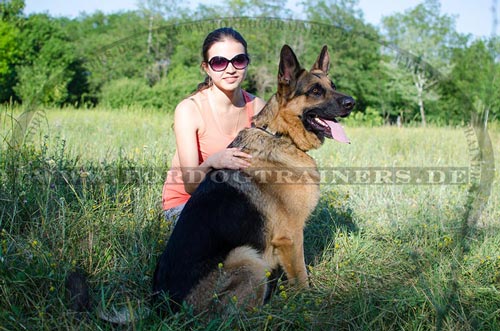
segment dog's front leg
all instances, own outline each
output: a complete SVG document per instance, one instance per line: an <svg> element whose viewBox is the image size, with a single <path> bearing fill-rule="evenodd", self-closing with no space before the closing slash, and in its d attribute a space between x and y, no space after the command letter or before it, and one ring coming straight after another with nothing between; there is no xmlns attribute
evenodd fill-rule
<svg viewBox="0 0 500 331"><path fill-rule="evenodd" d="M285 234L275 236L271 243L276 251L278 256L279 261L285 271L289 281L294 285L297 285L301 287L309 287L307 273L304 259L303 240L303 231L301 230Z"/></svg>

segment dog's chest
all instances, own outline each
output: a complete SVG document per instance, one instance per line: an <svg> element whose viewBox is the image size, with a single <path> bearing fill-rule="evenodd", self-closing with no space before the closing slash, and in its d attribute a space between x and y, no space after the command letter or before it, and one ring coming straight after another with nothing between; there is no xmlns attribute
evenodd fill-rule
<svg viewBox="0 0 500 331"><path fill-rule="evenodd" d="M248 170L251 174L254 189L249 193L253 195L252 200L256 203L256 207L262 212L269 221L270 225L285 222L296 227L302 228L317 204L320 196L319 183L319 175L316 168L284 167L270 167L269 165L265 167Z"/></svg>

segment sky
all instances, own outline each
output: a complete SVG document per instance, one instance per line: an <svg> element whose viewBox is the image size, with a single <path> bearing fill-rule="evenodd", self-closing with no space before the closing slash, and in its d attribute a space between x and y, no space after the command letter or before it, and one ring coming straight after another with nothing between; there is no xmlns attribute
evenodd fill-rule
<svg viewBox="0 0 500 331"><path fill-rule="evenodd" d="M492 35L493 28L493 17L492 6L494 2L498 2L495 14L496 19L500 21L500 1L496 0L441 0L441 14L456 15L456 28L459 33L470 34L477 37L488 37ZM54 16L64 16L73 18L84 12L90 14L98 10L108 13L138 9L137 0L25 0L26 5L25 12L27 14L44 12ZM413 8L421 2L421 0L359 0L359 6L364 14L365 21L377 26L379 25L382 17L391 15L398 12L403 12L407 9ZM208 5L212 0L191 0L191 4L203 3ZM294 0L289 0L290 6L293 9ZM495 31L497 35L500 34L499 26Z"/></svg>

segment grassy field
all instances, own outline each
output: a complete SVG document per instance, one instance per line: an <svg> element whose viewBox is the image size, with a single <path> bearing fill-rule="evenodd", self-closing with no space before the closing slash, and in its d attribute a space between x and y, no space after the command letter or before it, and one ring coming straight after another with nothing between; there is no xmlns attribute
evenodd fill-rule
<svg viewBox="0 0 500 331"><path fill-rule="evenodd" d="M500 330L500 189L498 173L480 219L464 228L469 185L430 185L403 183L366 184L363 180L346 183L325 182L322 186L322 198L305 231L306 258L312 286L308 291L297 291L283 284L269 303L252 311L208 320L186 309L179 314L162 318L152 313L125 326L116 326L99 319L97 312L127 307L136 312L147 310L154 266L171 230L171 225L162 219L160 205L162 183L175 147L171 115L130 109L121 111L89 110L49 110L36 113L27 130L18 131L14 118L20 117L11 110L5 109L0 112L0 303L0 330L333 330ZM415 169L430 167L469 167L471 163L471 142L463 128L348 128L347 132L353 142L348 146L328 140L321 149L311 153L322 169L362 170ZM68 273L75 268L84 270L90 281L93 312L79 313L69 310L64 281ZM500 151L500 129L489 130L495 152ZM11 137L17 132L24 133L25 143L17 146Z"/></svg>

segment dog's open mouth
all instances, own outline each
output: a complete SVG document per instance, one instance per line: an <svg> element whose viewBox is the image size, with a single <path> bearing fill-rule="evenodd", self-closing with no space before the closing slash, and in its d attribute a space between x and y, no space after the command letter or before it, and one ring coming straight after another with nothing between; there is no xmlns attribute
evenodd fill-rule
<svg viewBox="0 0 500 331"><path fill-rule="evenodd" d="M318 133L325 137L336 140L343 143L350 143L349 139L346 135L342 125L338 122L336 118L330 119L321 118L316 114L312 112L306 115L305 119L311 128L311 131Z"/></svg>

